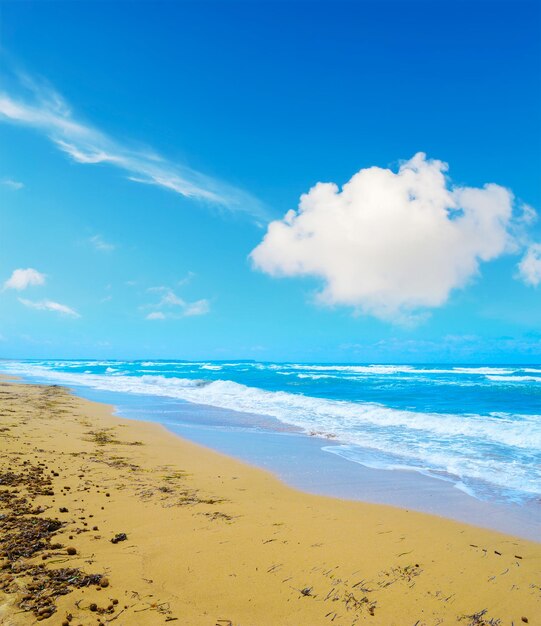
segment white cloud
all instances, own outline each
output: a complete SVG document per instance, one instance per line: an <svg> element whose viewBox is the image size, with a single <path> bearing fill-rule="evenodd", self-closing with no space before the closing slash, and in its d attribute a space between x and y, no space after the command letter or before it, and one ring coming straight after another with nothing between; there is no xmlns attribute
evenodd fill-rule
<svg viewBox="0 0 541 626"><path fill-rule="evenodd" d="M148 314L146 317L147 320L162 320L166 319L166 317L164 313L159 311L155 311Z"/></svg>
<svg viewBox="0 0 541 626"><path fill-rule="evenodd" d="M30 286L37 286L45 284L45 275L32 268L28 268L26 269L18 269L14 270L11 276L4 284L4 289L14 289L20 291L25 289Z"/></svg>
<svg viewBox="0 0 541 626"><path fill-rule="evenodd" d="M234 211L248 213L258 220L264 219L265 210L261 202L247 192L195 170L185 165L169 161L150 150L143 150L131 147L114 139L98 129L77 119L61 95L43 83L39 84L28 76L19 74L10 86L9 93L6 87L6 79L0 93L0 120L24 125L42 132L62 151L74 161L83 164L105 164L124 171L130 181L162 187L186 197L202 200Z"/></svg>
<svg viewBox="0 0 541 626"><path fill-rule="evenodd" d="M273 276L314 276L323 280L324 286L318 296L320 302L331 305L346 305L383 319L405 320L418 310L444 305L452 290L465 286L478 272L480 262L494 259L510 249L513 243L513 193L497 184L486 184L483 188L451 187L446 178L447 165L437 160L428 160L423 153L402 164L397 172L377 167L362 169L340 190L335 183L319 183L301 197L298 211L289 210L283 219L271 222L263 240L250 254L255 267Z"/></svg>
<svg viewBox="0 0 541 626"><path fill-rule="evenodd" d="M101 235L97 234L89 238L90 244L97 250L101 252L110 252L115 250L116 246L109 242L105 241Z"/></svg>
<svg viewBox="0 0 541 626"><path fill-rule="evenodd" d="M22 189L25 185L21 182L10 178L4 178L4 179L0 181L1 184L14 190L18 190Z"/></svg>
<svg viewBox="0 0 541 626"><path fill-rule="evenodd" d="M182 299L177 296L172 290L167 289L162 297L158 306L177 306L182 308L186 308L186 302Z"/></svg>
<svg viewBox="0 0 541 626"><path fill-rule="evenodd" d="M38 310L44 310L56 312L68 316L77 318L81 317L79 313L73 309L67 306L50 300L32 301L23 298L19 298L19 300L24 306Z"/></svg>
<svg viewBox="0 0 541 626"><path fill-rule="evenodd" d="M204 315L210 312L210 305L209 301L205 299L201 299L192 303L187 303L184 310L184 317L195 316Z"/></svg>
<svg viewBox="0 0 541 626"><path fill-rule="evenodd" d="M156 303L148 306L154 309L159 309L147 314L146 319L151 320L176 319L204 315L210 313L210 302L206 299L202 299L192 302L186 301L175 294L173 290L165 286L150 287L148 291L162 294L160 300Z"/></svg>
<svg viewBox="0 0 541 626"><path fill-rule="evenodd" d="M524 256L518 266L519 272L519 276L527 285L536 286L541 283L541 243L533 243L528 247Z"/></svg>
<svg viewBox="0 0 541 626"><path fill-rule="evenodd" d="M192 271L188 271L186 275L176 283L178 287L186 285L192 281L196 274Z"/></svg>

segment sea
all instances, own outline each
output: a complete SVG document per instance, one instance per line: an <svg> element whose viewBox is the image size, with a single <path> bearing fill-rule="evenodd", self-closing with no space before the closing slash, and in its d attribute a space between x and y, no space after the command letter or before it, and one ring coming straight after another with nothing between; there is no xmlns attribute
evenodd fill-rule
<svg viewBox="0 0 541 626"><path fill-rule="evenodd" d="M351 473L357 467L385 472L387 476L408 473L439 481L478 501L513 507L529 507L529 511L541 509L541 366L432 364L423 365L312 363L282 363L247 361L119 360L25 360L0 362L0 370L29 380L71 386L80 395L113 403L121 415L160 422L180 434L279 472L284 457L296 456L295 467L288 472L306 473L295 451L307 446L319 453L315 465L323 465L338 457ZM253 449L259 445L264 447L259 457ZM269 457L276 457L275 467Z"/></svg>

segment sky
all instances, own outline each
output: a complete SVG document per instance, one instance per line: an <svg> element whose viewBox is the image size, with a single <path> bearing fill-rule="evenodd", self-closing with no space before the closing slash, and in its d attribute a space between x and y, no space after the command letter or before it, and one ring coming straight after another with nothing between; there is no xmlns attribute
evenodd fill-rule
<svg viewBox="0 0 541 626"><path fill-rule="evenodd" d="M0 358L234 359L376 363L541 363L541 152L541 9L538 1L415 1L298 2L64 1L0 0Z"/></svg>

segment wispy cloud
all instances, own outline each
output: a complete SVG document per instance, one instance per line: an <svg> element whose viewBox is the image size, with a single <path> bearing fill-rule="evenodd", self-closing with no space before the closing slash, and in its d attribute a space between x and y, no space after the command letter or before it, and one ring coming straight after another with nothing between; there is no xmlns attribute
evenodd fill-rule
<svg viewBox="0 0 541 626"><path fill-rule="evenodd" d="M109 242L105 241L101 235L97 234L89 238L89 242L97 251L104 252L111 252L116 249L115 245Z"/></svg>
<svg viewBox="0 0 541 626"><path fill-rule="evenodd" d="M137 149L115 139L99 129L78 119L62 96L43 81L38 81L18 72L15 78L9 81L7 76L3 77L0 87L0 121L16 123L30 127L45 134L56 146L74 161L83 164L103 164L122 170L130 181L162 187L186 197L201 200L235 212L242 212L250 215L258 221L265 220L265 210L261 202L246 191L191 168L184 164L173 162L148 149Z"/></svg>
<svg viewBox="0 0 541 626"><path fill-rule="evenodd" d="M156 303L145 307L154 309L150 313L146 315L146 320L153 320L176 319L204 315L210 313L210 304L209 300L205 299L189 302L176 295L173 290L168 287L163 286L149 288L148 291L162 294L160 300Z"/></svg>
<svg viewBox="0 0 541 626"><path fill-rule="evenodd" d="M3 289L13 289L21 291L30 286L39 286L45 284L46 276L33 268L21 269L15 269L9 279L4 282Z"/></svg>
<svg viewBox="0 0 541 626"><path fill-rule="evenodd" d="M0 184L16 191L22 189L24 186L24 184L11 178L5 178L1 180L0 179Z"/></svg>
<svg viewBox="0 0 541 626"><path fill-rule="evenodd" d="M43 310L57 312L64 315L76 318L81 317L79 313L70 307L50 300L33 301L21 298L18 299L24 306L38 310Z"/></svg>

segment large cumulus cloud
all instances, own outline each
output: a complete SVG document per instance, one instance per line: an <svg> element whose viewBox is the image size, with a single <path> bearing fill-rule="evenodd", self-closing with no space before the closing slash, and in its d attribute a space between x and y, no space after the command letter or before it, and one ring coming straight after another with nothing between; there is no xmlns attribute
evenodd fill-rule
<svg viewBox="0 0 541 626"><path fill-rule="evenodd" d="M446 302L452 290L463 287L479 272L479 263L497 258L514 245L513 193L497 184L487 184L480 188L452 186L446 175L447 165L440 161L427 159L425 154L419 153L400 166L397 172L377 167L362 169L340 190L335 183L319 183L302 196L298 210L289 210L283 219L271 222L262 241L250 254L255 267L273 276L314 276L322 279L323 287L317 296L322 303L353 306L357 310L385 319L402 318L420 310L440 306Z"/></svg>

